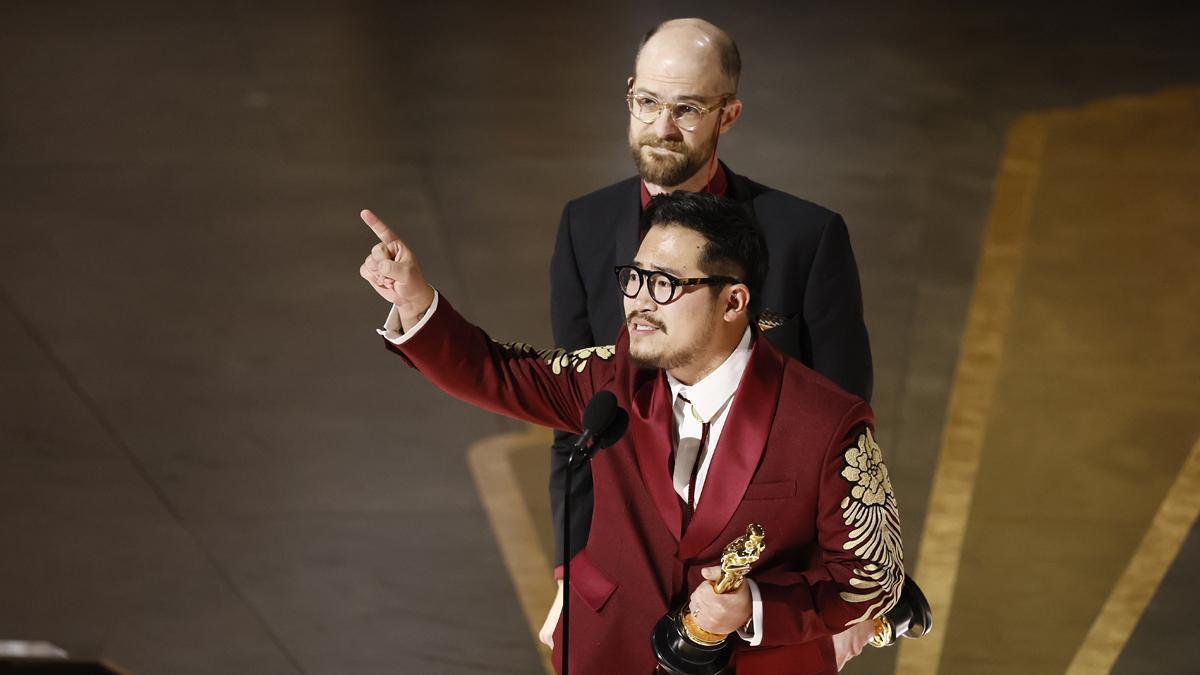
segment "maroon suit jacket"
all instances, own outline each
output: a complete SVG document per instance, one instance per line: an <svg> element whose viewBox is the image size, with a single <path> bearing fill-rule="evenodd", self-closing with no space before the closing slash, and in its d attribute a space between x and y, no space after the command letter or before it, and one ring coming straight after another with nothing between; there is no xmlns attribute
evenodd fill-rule
<svg viewBox="0 0 1200 675"><path fill-rule="evenodd" d="M669 388L662 370L637 369L627 358L627 334L622 330L616 345L569 352L493 342L483 331L461 318L444 298L423 328L400 346L386 344L445 392L485 409L545 426L580 432L582 412L595 391L610 389L631 418L625 437L593 458L595 508L589 544L572 562L571 669L572 674L653 673L656 663L649 642L655 622L701 583L700 568L718 564L722 549L754 522L764 526L766 549L749 575L759 586L764 607L762 644L751 648L735 636L734 670L738 675L836 672L830 635L886 612L897 599L903 580L899 522L885 466L871 437L872 413L869 406L756 336L747 368L736 392L699 502L686 532L681 534L681 501L673 490L669 468L673 419ZM556 634L555 662L561 670L560 636Z"/></svg>

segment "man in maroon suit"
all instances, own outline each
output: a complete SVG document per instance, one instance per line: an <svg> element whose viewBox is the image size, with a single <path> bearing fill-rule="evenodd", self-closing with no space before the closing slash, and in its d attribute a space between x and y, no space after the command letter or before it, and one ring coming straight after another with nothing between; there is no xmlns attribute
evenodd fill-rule
<svg viewBox="0 0 1200 675"><path fill-rule="evenodd" d="M369 211L362 216L381 239L359 271L393 307L382 332L389 347L441 389L481 408L551 427L579 432L583 408L597 391L610 390L631 418L624 438L593 459L595 502L592 531L585 549L573 559L570 669L576 673L652 673L656 666L649 637L657 620L685 599L698 626L711 633L735 633L732 667L737 674L834 673L873 633L873 620L894 605L904 580L898 513L887 472L872 434L873 416L868 405L762 340L754 324L767 261L763 236L737 204L711 194L679 193L656 196L647 209L648 232L631 264L615 268L627 321L614 346L568 352L497 343L465 320L426 282L412 253ZM762 524L768 546L740 590L718 595L711 585L723 547L753 523ZM555 661L561 668L560 640L555 636ZM834 645L833 634L852 637Z"/></svg>

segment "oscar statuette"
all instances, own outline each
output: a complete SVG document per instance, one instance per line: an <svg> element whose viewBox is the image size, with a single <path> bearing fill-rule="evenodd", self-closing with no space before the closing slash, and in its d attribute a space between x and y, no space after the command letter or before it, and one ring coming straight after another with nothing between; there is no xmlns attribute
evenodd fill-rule
<svg viewBox="0 0 1200 675"><path fill-rule="evenodd" d="M730 647L727 643L727 635L711 633L698 626L690 614L688 599L680 607L669 612L656 625L651 636L654 652L662 670L673 675L719 675L730 661ZM712 584L715 592L719 594L738 589L742 584L744 578L765 548L763 528L757 524L749 524L745 534L731 542L724 548L721 560L721 578Z"/></svg>
<svg viewBox="0 0 1200 675"><path fill-rule="evenodd" d="M874 634L867 643L874 647L879 648L890 646L900 637L914 639L926 635L932 628L933 622L931 610L927 600L918 585L910 578L906 578L899 598L895 605L883 615L874 619Z"/></svg>

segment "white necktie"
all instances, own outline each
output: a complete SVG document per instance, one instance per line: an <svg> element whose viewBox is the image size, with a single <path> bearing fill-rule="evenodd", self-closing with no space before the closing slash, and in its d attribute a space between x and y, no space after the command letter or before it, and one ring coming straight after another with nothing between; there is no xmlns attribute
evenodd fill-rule
<svg viewBox="0 0 1200 675"><path fill-rule="evenodd" d="M695 471L705 449L701 447L702 440L706 440L708 424L702 421L691 403L681 391L676 400L677 411L682 418L678 428L678 440L675 451L673 472L672 476L674 489L686 503L694 507L691 493L694 489Z"/></svg>

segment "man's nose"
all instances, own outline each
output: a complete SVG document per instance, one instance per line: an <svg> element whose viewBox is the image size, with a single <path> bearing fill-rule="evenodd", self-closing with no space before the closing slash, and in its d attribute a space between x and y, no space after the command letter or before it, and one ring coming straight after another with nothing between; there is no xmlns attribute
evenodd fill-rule
<svg viewBox="0 0 1200 675"><path fill-rule="evenodd" d="M670 108L661 109L652 127L657 135L660 139L678 139L682 137L681 131L675 123Z"/></svg>

